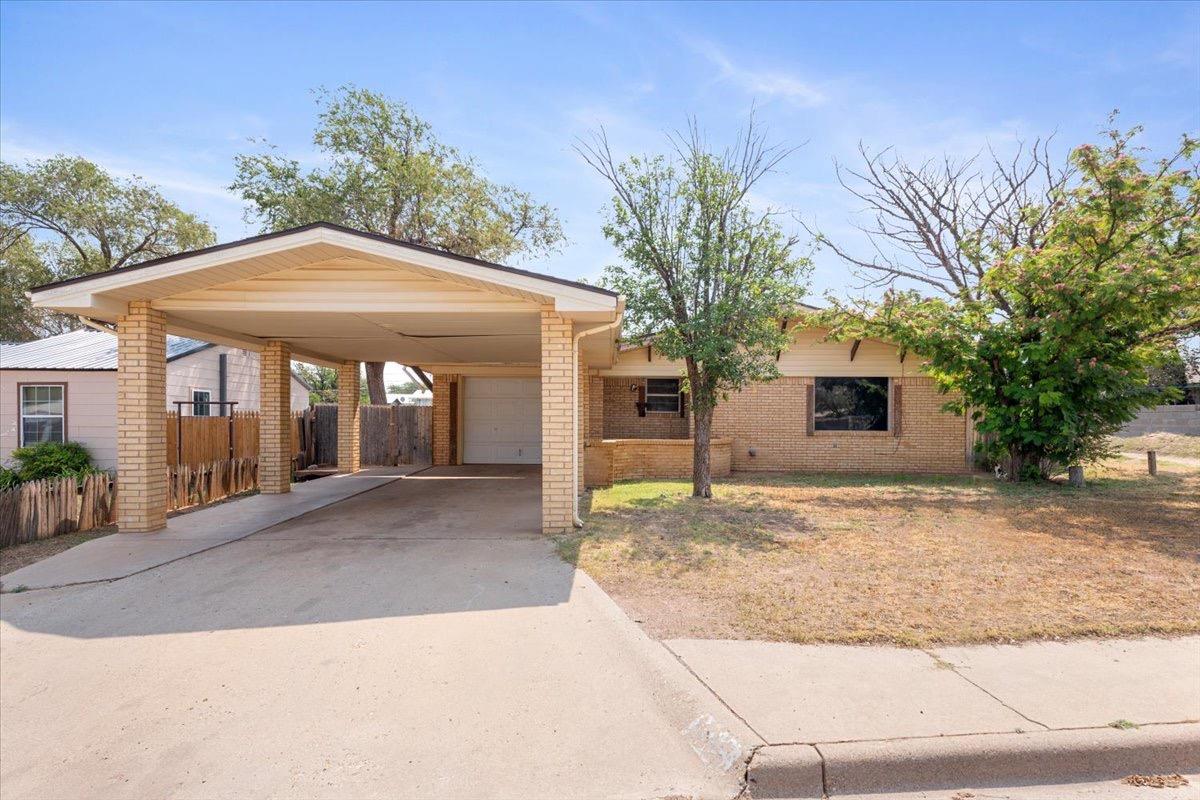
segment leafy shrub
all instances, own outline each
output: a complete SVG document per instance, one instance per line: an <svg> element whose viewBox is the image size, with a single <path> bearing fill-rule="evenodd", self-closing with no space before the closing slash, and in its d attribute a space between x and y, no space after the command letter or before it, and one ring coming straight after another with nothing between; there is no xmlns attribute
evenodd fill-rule
<svg viewBox="0 0 1200 800"><path fill-rule="evenodd" d="M20 485L22 481L17 471L0 465L0 491L10 489Z"/></svg>
<svg viewBox="0 0 1200 800"><path fill-rule="evenodd" d="M90 454L82 444L75 442L44 442L13 450L12 455L18 465L15 472L20 482L60 477L77 476L99 471L93 466Z"/></svg>

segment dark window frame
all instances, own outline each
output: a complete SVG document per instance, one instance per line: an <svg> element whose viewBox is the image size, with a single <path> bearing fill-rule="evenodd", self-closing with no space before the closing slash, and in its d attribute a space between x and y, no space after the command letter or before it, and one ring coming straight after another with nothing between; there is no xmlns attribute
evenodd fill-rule
<svg viewBox="0 0 1200 800"><path fill-rule="evenodd" d="M681 399L682 389L682 381L678 378L647 378L645 385L645 397L646 409L648 413L666 413L678 415L682 407ZM651 381L673 381L675 388L674 392L651 392ZM674 398L674 408L653 408L650 402L653 397L663 398L668 397Z"/></svg>
<svg viewBox="0 0 1200 800"><path fill-rule="evenodd" d="M27 387L32 388L45 387L60 388L62 392L62 427L62 443L69 441L68 414L68 384L64 382L51 382L40 381L36 382L17 382L17 397L18 447L26 447L24 421L26 417L24 410L24 391ZM28 415L33 418L52 419L61 415Z"/></svg>
<svg viewBox="0 0 1200 800"><path fill-rule="evenodd" d="M815 377L813 383L814 388L812 406L809 411L813 432L817 434L828 433L860 433L877 434L890 432L893 428L893 381L890 377L878 376L845 376L841 377ZM822 383L827 381L838 382L844 384L852 384L856 382L871 382L881 384L884 391L882 413L871 415L871 427L852 427L854 419L866 416L865 414L846 414L835 419L846 420L844 427L836 423L832 425L817 412L822 394Z"/></svg>

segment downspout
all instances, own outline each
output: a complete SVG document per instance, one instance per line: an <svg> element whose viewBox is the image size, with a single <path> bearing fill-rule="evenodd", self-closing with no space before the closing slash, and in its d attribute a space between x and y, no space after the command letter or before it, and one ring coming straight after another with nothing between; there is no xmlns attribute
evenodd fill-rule
<svg viewBox="0 0 1200 800"><path fill-rule="evenodd" d="M583 523L579 515L579 453L580 449L579 400L579 342L585 336L612 330L621 324L622 318L620 305L616 317L613 322L574 334L572 345L572 426L573 430L572 465L573 524L575 528L583 528Z"/></svg>

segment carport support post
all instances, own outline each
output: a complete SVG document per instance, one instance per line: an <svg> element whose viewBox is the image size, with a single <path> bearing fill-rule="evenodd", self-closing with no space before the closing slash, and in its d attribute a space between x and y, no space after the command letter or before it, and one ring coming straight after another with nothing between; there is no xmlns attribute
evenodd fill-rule
<svg viewBox="0 0 1200 800"><path fill-rule="evenodd" d="M572 386L576 367L574 362L571 321L562 318L550 305L541 309L541 413L542 435L542 529L547 534L572 529L575 486L573 460L575 455L572 407Z"/></svg>
<svg viewBox="0 0 1200 800"><path fill-rule="evenodd" d="M360 467L360 450L359 446L360 424L360 361L345 361L338 367L338 426L337 467L339 472L350 473L358 471Z"/></svg>
<svg viewBox="0 0 1200 800"><path fill-rule="evenodd" d="M291 483L290 376L290 348L286 343L270 339L260 353L260 426L259 449L259 479L260 491L265 494L289 493Z"/></svg>
<svg viewBox="0 0 1200 800"><path fill-rule="evenodd" d="M118 358L117 391L118 471L118 525L121 532L148 532L166 527L168 469L166 438L166 330L164 313L151 307L150 301L130 301L127 314L117 317Z"/></svg>

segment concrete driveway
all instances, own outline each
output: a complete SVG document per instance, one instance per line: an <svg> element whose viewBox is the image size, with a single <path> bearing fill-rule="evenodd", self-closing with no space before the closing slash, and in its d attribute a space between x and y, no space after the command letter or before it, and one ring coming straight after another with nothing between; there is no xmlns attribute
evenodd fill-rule
<svg viewBox="0 0 1200 800"><path fill-rule="evenodd" d="M235 542L115 582L4 595L0 598L0 786L4 797L553 797L730 797L737 793L754 736L667 651L647 638L588 577L561 561L537 531L539 482L536 469L513 467L435 469L421 472Z"/></svg>

